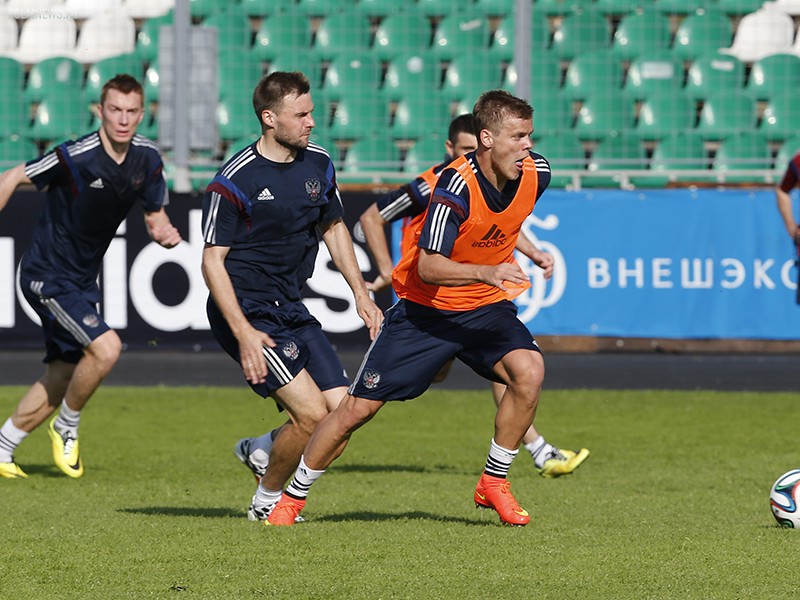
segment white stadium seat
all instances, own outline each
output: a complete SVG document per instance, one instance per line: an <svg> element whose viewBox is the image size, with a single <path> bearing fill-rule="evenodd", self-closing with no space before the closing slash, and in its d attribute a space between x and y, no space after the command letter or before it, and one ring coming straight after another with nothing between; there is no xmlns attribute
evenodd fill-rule
<svg viewBox="0 0 800 600"><path fill-rule="evenodd" d="M8 0L5 6L5 11L16 19L29 19L42 16L61 6L64 0Z"/></svg>
<svg viewBox="0 0 800 600"><path fill-rule="evenodd" d="M109 57L133 52L135 47L135 23L131 17L117 12L109 12L103 14L90 17L83 22L74 52L71 56L81 63L93 63Z"/></svg>
<svg viewBox="0 0 800 600"><path fill-rule="evenodd" d="M175 4L175 0L124 0L122 7L122 11L133 18L138 19L144 19L157 17L165 14L174 8Z"/></svg>
<svg viewBox="0 0 800 600"><path fill-rule="evenodd" d="M737 28L731 48L719 49L723 53L733 55L743 62L752 63L772 54L785 53L790 53L794 38L794 23L791 17L782 11L771 8L763 8L755 12L745 15L741 20Z"/></svg>
<svg viewBox="0 0 800 600"><path fill-rule="evenodd" d="M4 55L13 57L21 63L30 64L36 63L44 59L56 56L71 56L74 50L77 30L74 20L67 18L51 18L47 16L42 16L27 19L23 22L19 37L18 47L14 50L4 51Z"/></svg>
<svg viewBox="0 0 800 600"><path fill-rule="evenodd" d="M0 13L0 52L5 52L15 50L18 44L19 33L16 20L11 16L5 13Z"/></svg>
<svg viewBox="0 0 800 600"><path fill-rule="evenodd" d="M84 19L111 11L117 11L121 9L122 0L64 0L64 4L58 7L57 12L62 13L66 16L76 19Z"/></svg>

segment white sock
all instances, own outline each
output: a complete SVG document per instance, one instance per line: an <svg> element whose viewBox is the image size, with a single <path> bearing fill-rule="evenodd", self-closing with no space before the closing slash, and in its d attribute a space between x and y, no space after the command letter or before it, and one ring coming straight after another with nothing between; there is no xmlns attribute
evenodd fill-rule
<svg viewBox="0 0 800 600"><path fill-rule="evenodd" d="M545 437L541 436L530 443L525 445L525 449L529 451L537 468L542 468L547 460L551 458L553 454L557 451L555 447L546 442Z"/></svg>
<svg viewBox="0 0 800 600"><path fill-rule="evenodd" d="M13 453L19 444L30 434L14 426L10 416L0 429L0 461L5 463L13 461Z"/></svg>
<svg viewBox="0 0 800 600"><path fill-rule="evenodd" d="M272 491L274 490L268 490L260 484L257 487L256 493L253 499L254 506L263 507L272 505L278 502L282 494L282 490Z"/></svg>
<svg viewBox="0 0 800 600"><path fill-rule="evenodd" d="M249 458L254 465L264 468L268 467L270 451L273 445L273 437L278 429L275 429L259 437L252 438L249 448L250 453Z"/></svg>
<svg viewBox="0 0 800 600"><path fill-rule="evenodd" d="M62 401L58 415L54 423L54 428L60 433L70 432L77 438L77 431L80 420L80 411L73 410L67 405L65 401Z"/></svg>
<svg viewBox="0 0 800 600"><path fill-rule="evenodd" d="M517 454L519 450L510 450L499 446L492 438L484 472L489 475L503 479L507 477L508 471L514 458Z"/></svg>
<svg viewBox="0 0 800 600"><path fill-rule="evenodd" d="M287 494L292 497L299 499L305 499L312 484L324 474L325 470L314 470L309 468L304 461L304 457L301 456L300 462L292 480L286 490Z"/></svg>

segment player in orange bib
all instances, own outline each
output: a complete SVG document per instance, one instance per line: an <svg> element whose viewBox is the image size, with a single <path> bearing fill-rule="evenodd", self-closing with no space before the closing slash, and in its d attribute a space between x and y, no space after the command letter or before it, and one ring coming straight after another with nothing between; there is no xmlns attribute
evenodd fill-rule
<svg viewBox="0 0 800 600"><path fill-rule="evenodd" d="M524 527L531 519L511 493L507 475L524 434L533 421L544 377L544 358L525 325L516 317L517 308L510 299L528 282L528 277L512 256L522 225L549 182L550 172L548 160L532 151L533 110L527 102L499 89L483 93L473 109L479 148L448 165L437 181L416 246L404 255L394 272L393 283L400 300L387 312L380 332L375 339L342 403L321 421L308 442L295 475L265 524L291 526L305 505L309 489L346 446L352 433L372 418L387 401L415 398L427 389L441 367L454 356L488 379L507 385L494 420L495 429L483 471L472 496L477 506L496 510L502 523Z"/></svg>
<svg viewBox="0 0 800 600"><path fill-rule="evenodd" d="M453 160L477 149L477 140L474 130L474 120L471 112L454 118L450 123L444 149L446 153L444 161L429 168L409 183L380 198L366 209L359 220L368 247L374 259L379 273L375 280L366 284L373 293L390 285L393 263L385 231L385 225L402 219L400 247L401 255L406 254L416 243L424 221L425 212L438 177ZM523 438L522 445L529 452L540 475L550 478L570 474L588 457L589 451L584 448L578 452L560 449L548 443L532 424ZM520 231L516 249L529 258L543 270L544 279L549 279L553 272L553 256L540 250ZM492 392L495 403L499 405L505 390L505 384L492 382ZM442 381L446 378L452 364L450 360L434 378L434 383ZM496 233L499 240L501 234L498 229ZM489 241L484 243L492 244L497 242Z"/></svg>

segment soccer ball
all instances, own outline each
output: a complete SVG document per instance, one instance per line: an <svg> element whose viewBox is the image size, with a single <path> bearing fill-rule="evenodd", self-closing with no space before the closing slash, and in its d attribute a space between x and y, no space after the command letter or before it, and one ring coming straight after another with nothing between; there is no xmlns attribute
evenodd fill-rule
<svg viewBox="0 0 800 600"><path fill-rule="evenodd" d="M795 469L785 473L779 477L772 487L770 494L770 502L772 513L779 524L783 527L800 529L800 469Z"/></svg>

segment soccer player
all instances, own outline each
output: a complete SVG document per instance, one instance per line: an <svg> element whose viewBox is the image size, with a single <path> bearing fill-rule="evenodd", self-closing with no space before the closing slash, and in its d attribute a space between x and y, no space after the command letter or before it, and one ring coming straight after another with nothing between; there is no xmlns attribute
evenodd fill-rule
<svg viewBox="0 0 800 600"><path fill-rule="evenodd" d="M387 401L412 399L425 392L441 367L455 356L486 378L507 385L495 417L495 428L484 470L472 496L477 506L496 510L504 524L523 526L531 519L512 494L506 477L524 434L533 421L544 376L544 358L527 328L517 317L512 299L531 284L527 276L514 259L514 250L522 225L550 181L550 167L546 159L532 150L533 110L528 103L500 89L483 93L473 109L479 148L453 161L441 174L433 192L417 246L403 256L393 274L393 286L400 300L386 313L384 325L368 351L344 401L318 425L305 449L295 474L266 523L273 525L293 525L304 506L309 489L345 447L352 433L372 418ZM480 243L493 238L496 244Z"/></svg>
<svg viewBox="0 0 800 600"><path fill-rule="evenodd" d="M234 451L260 481L247 513L250 520L265 520L298 463L305 444L318 421L344 397L349 383L339 360L319 324L301 301L301 288L312 273L319 245L318 232L354 295L357 311L374 339L384 315L370 297L355 257L351 238L343 219L343 209L331 158L324 149L308 140L315 123L311 113L314 107L307 78L300 72L275 72L259 80L253 95L254 110L261 127L261 138L232 156L209 184L203 202L204 249L201 267L210 292L207 312L212 331L222 348L240 365L251 388L263 398L271 396L290 418L283 426L258 438L240 440Z"/></svg>
<svg viewBox="0 0 800 600"><path fill-rule="evenodd" d="M78 429L82 409L119 359L122 341L99 314L100 292L97 281L103 257L118 228L136 202L142 205L146 228L153 241L169 249L181 243L181 237L164 210L168 197L161 156L155 143L135 133L144 115L144 95L142 85L130 75L121 74L105 82L97 110L100 129L75 141L67 141L43 156L0 174L0 211L20 184L34 184L40 189L47 187L47 197L30 246L20 262L20 285L25 298L41 319L46 349L44 375L29 389L0 430L0 477L25 479L28 475L14 462L13 453L20 443L58 408L48 427L55 464L67 475L76 479L85 473L79 450Z"/></svg>
<svg viewBox="0 0 800 600"><path fill-rule="evenodd" d="M786 230L795 245L800 247L800 228L794 216L790 194L793 189L800 183L800 153L797 153L789 163L778 186L775 188L777 204L779 212L784 222Z"/></svg>
<svg viewBox="0 0 800 600"><path fill-rule="evenodd" d="M401 256L413 247L434 187L439 176L451 161L477 149L473 115L468 113L452 119L448 131L448 138L444 144L446 153L444 162L431 167L411 182L384 196L368 207L360 217L360 222L369 249L375 260L379 273L375 280L367 284L370 291L378 291L391 284L391 273L394 266L385 233L385 225L402 218ZM577 452L551 446L532 424L523 437L522 444L530 454L539 473L545 477L556 477L571 473L588 457L589 451L584 448ZM516 247L543 270L545 279L550 279L553 271L553 257L549 254L539 250L521 230ZM495 403L499 405L506 388L502 383L492 382L492 392ZM452 364L450 360L433 381L438 382L445 379Z"/></svg>

